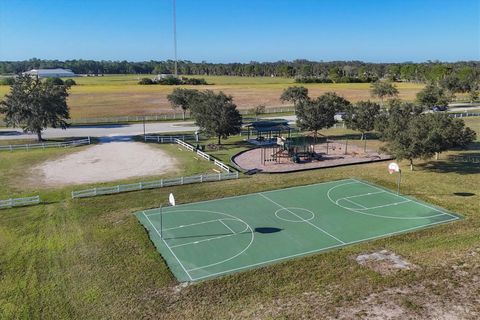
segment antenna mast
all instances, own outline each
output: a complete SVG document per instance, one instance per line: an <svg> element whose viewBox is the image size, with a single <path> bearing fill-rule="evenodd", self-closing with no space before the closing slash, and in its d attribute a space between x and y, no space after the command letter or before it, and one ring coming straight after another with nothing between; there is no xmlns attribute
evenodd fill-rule
<svg viewBox="0 0 480 320"><path fill-rule="evenodd" d="M174 73L176 77L178 76L177 59L177 47L176 28L176 0L173 0L173 29L174 47Z"/></svg>

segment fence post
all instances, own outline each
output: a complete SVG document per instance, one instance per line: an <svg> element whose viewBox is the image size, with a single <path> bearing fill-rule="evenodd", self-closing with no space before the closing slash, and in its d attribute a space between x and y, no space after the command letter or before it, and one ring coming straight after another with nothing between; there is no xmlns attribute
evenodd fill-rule
<svg viewBox="0 0 480 320"><path fill-rule="evenodd" d="M88 138L88 144L91 144L91 140L89 135Z"/></svg>
<svg viewBox="0 0 480 320"><path fill-rule="evenodd" d="M239 177L239 173L240 172L236 171L236 179L240 178Z"/></svg>
<svg viewBox="0 0 480 320"><path fill-rule="evenodd" d="M218 173L218 180L221 181L221 173Z"/></svg>
<svg viewBox="0 0 480 320"><path fill-rule="evenodd" d="M94 195L97 196L97 189L95 186L94 191Z"/></svg>
<svg viewBox="0 0 480 320"><path fill-rule="evenodd" d="M182 175L181 180L181 185L185 184L184 183L184 178Z"/></svg>
<svg viewBox="0 0 480 320"><path fill-rule="evenodd" d="M203 174L201 174L200 177L200 182L203 183Z"/></svg>
<svg viewBox="0 0 480 320"><path fill-rule="evenodd" d="M120 185L117 185L117 193L120 193Z"/></svg>
<svg viewBox="0 0 480 320"><path fill-rule="evenodd" d="M143 190L143 186L142 182L139 182L140 191L141 190Z"/></svg>
<svg viewBox="0 0 480 320"><path fill-rule="evenodd" d="M163 179L161 179L160 182L160 187L163 187Z"/></svg>

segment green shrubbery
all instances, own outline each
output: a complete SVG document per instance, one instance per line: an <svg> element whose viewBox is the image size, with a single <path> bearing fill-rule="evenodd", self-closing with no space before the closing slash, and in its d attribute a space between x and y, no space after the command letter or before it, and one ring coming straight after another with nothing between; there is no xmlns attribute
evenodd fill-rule
<svg viewBox="0 0 480 320"><path fill-rule="evenodd" d="M142 78L138 83L138 84L143 85L151 85L155 84L166 85L206 85L208 84L205 79L201 78L195 78L181 77L181 78L172 75L162 78L158 79Z"/></svg>
<svg viewBox="0 0 480 320"><path fill-rule="evenodd" d="M295 82L298 83L368 83L376 81L376 79L372 77L356 78L358 77L350 77L344 76L340 77L334 81L332 79L325 77L317 77L311 76L313 77L305 76L295 77Z"/></svg>
<svg viewBox="0 0 480 320"><path fill-rule="evenodd" d="M13 77L6 77L4 78L0 78L0 85L13 85L14 81L15 81Z"/></svg>
<svg viewBox="0 0 480 320"><path fill-rule="evenodd" d="M72 79L66 79L64 82L64 84L68 86L72 86L77 85L75 81Z"/></svg>

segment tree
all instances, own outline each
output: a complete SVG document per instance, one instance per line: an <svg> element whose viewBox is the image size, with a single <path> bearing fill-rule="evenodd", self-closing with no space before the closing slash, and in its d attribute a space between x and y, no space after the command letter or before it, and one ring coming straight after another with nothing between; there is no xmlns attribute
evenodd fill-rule
<svg viewBox="0 0 480 320"><path fill-rule="evenodd" d="M55 77L48 77L50 78L46 78L45 81L46 83L54 85L63 85L65 84L63 80L61 78Z"/></svg>
<svg viewBox="0 0 480 320"><path fill-rule="evenodd" d="M324 128L332 127L335 123L335 115L337 111L345 109L350 103L342 97L340 97L333 93L327 93L313 100L310 99L301 101L298 105L296 113L297 117L297 126L302 130L306 130L313 131L315 142L317 141L318 131Z"/></svg>
<svg viewBox="0 0 480 320"><path fill-rule="evenodd" d="M220 146L222 138L228 138L229 135L241 133L242 117L233 101L232 96L228 96L221 92L217 94L212 91L208 90L201 94L201 97L191 110L193 116L197 124L201 130L210 135L218 137L218 143Z"/></svg>
<svg viewBox="0 0 480 320"><path fill-rule="evenodd" d="M258 118L260 114L264 114L266 111L266 106L264 105L259 105L249 110L249 114L250 113L255 115L255 120L258 121Z"/></svg>
<svg viewBox="0 0 480 320"><path fill-rule="evenodd" d="M76 82L72 79L66 79L64 82L65 85L71 87L71 86L75 86L76 84Z"/></svg>
<svg viewBox="0 0 480 320"><path fill-rule="evenodd" d="M413 170L413 160L417 158L427 159L443 151L456 147L464 147L475 140L476 135L474 131L464 125L463 121L459 119L452 119L446 114L422 114L421 108L409 103L397 102L390 107L388 111L377 118L377 124L376 128L380 133L381 139L387 142L385 150L400 160L405 159L410 160L410 169Z"/></svg>
<svg viewBox="0 0 480 320"><path fill-rule="evenodd" d="M454 96L445 89L440 86L433 83L429 83L424 89L417 93L417 100L421 105L430 109L435 106L442 106L447 107L449 102L450 102Z"/></svg>
<svg viewBox="0 0 480 320"><path fill-rule="evenodd" d="M468 127L465 127L465 122L461 119L455 119L444 113L435 113L426 115L430 126L428 135L429 139L429 143L436 156L437 161L440 153L453 148L463 148L474 141L477 133Z"/></svg>
<svg viewBox="0 0 480 320"><path fill-rule="evenodd" d="M380 134L380 139L386 141L386 145L383 149L398 159L406 159L410 160L410 165L412 171L413 169L413 159L417 158L421 154L420 145L415 143L414 139L411 134L411 123L422 113L422 109L411 103L406 103L395 100L390 103L390 107L377 117L375 128Z"/></svg>
<svg viewBox="0 0 480 320"><path fill-rule="evenodd" d="M151 85L155 84L155 83L152 79L148 78L143 78L139 80L138 84L143 85Z"/></svg>
<svg viewBox="0 0 480 320"><path fill-rule="evenodd" d="M373 130L375 126L375 119L379 114L380 110L380 106L376 103L369 101L361 101L356 104L349 106L345 115L343 118L348 129L356 130L361 132L361 139L363 140L365 136L365 133Z"/></svg>
<svg viewBox="0 0 480 320"><path fill-rule="evenodd" d="M294 108L296 109L297 105L301 102L305 101L309 99L308 94L308 89L302 86L293 86L286 88L283 92L280 98L281 101L284 102L286 101L291 102L294 104Z"/></svg>
<svg viewBox="0 0 480 320"><path fill-rule="evenodd" d="M176 88L167 97L173 108L181 108L183 113L183 120L185 120L187 110L191 109L192 105L199 99L200 93L198 90L188 89Z"/></svg>
<svg viewBox="0 0 480 320"><path fill-rule="evenodd" d="M382 106L383 106L383 101L385 97L394 98L398 96L398 89L394 85L389 82L381 82L377 81L371 85L371 96L380 98Z"/></svg>
<svg viewBox="0 0 480 320"><path fill-rule="evenodd" d="M50 82L40 80L27 75L17 77L14 84L11 87L10 93L6 95L0 103L0 113L5 114L5 122L7 126L16 127L20 127L26 132L37 133L38 141L42 141L41 132L49 126L55 128L60 127L65 130L68 125L66 121L69 117L69 109L67 104L68 90L69 86L59 85L55 85Z"/></svg>

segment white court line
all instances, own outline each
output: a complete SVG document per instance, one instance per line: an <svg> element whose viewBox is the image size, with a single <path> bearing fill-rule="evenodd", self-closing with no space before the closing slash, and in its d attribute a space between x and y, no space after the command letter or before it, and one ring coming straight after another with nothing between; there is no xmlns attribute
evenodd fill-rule
<svg viewBox="0 0 480 320"><path fill-rule="evenodd" d="M232 236L243 233L249 229L249 227L246 223L242 222L248 226L242 231L238 233L235 232L219 219L216 221L219 221L225 226L233 233L231 234L223 235L206 239L189 242L176 245L170 246L170 248L175 248L188 245L201 243L202 242L220 239L223 238Z"/></svg>
<svg viewBox="0 0 480 320"><path fill-rule="evenodd" d="M223 271L215 273L212 273L208 275L194 278L192 281L196 281L207 278L240 270L250 268L257 266L266 264L277 261L284 260L296 257L310 254L335 248L342 247L370 240L383 238L399 234L420 228L426 228L437 224L446 223L459 219L456 216L455 219L452 219L414 227L402 230L384 234L377 236L362 239L349 242L343 244L339 244L326 247L305 252L282 257L261 262L244 266Z"/></svg>
<svg viewBox="0 0 480 320"><path fill-rule="evenodd" d="M411 202L413 201L409 200L406 200L404 201L398 202L382 205L373 207L369 207L364 209L357 209L360 210L367 210L379 208L394 206L400 204Z"/></svg>
<svg viewBox="0 0 480 320"><path fill-rule="evenodd" d="M313 187L318 185L334 183L338 183L344 181L352 180L351 184L357 181L351 178L347 178L349 179L344 179L328 181L311 184L297 186L280 189L261 191L263 193L271 193L280 191L300 188ZM194 202L190 203L176 204L175 208L180 208L183 206L194 204L205 203L224 200L253 196L260 193L250 193L246 194L213 199ZM173 213L181 210L168 210L167 208L163 208L163 213ZM153 208L144 211L157 211L159 208ZM161 214L157 212L153 214L147 214L150 216ZM170 208L172 207L167 207Z"/></svg>
<svg viewBox="0 0 480 320"><path fill-rule="evenodd" d="M374 194L385 193L385 191L377 191L379 192L374 192L363 194L357 195L346 197L340 198L343 199L347 199L361 197L372 195Z"/></svg>
<svg viewBox="0 0 480 320"><path fill-rule="evenodd" d="M196 244L208 241L215 240L236 235L236 233L232 234L230 234L219 236L201 240L194 241L186 243L175 245L170 246L171 248L175 248L189 245ZM241 232L242 233L249 229L248 228Z"/></svg>
<svg viewBox="0 0 480 320"><path fill-rule="evenodd" d="M322 232L326 234L332 238L342 243L343 244L345 244L345 242L332 235L326 231L307 220L304 219L288 209L276 202L269 198L263 194L261 193L257 193L261 196L268 200L287 211L291 213L301 220L302 220L314 227Z"/></svg>
<svg viewBox="0 0 480 320"><path fill-rule="evenodd" d="M353 201L346 198L342 198L338 200L337 201L336 203L338 204L338 201L343 199L344 200L345 200L355 205L364 209L371 209L364 206Z"/></svg>
<svg viewBox="0 0 480 320"><path fill-rule="evenodd" d="M192 281L193 281L192 277L190 275L187 270L183 265L181 262L170 247L168 245L165 241L161 236L159 232L145 213L143 211L143 214L157 233L157 234L164 243L165 245L176 259L184 271L190 279Z"/></svg>
<svg viewBox="0 0 480 320"><path fill-rule="evenodd" d="M361 211L365 209L355 209L348 207L343 206L339 204L337 199L337 202L332 199L330 195L330 192L335 189L342 186L357 183L359 183L359 181L355 181L357 182L354 182L342 184L337 185L331 188L327 191L327 197L332 203L337 205L342 208L351 212L358 213L363 215L370 216L387 219L404 220L410 220L427 219L444 215L448 215L447 214L442 212L443 211L435 210L443 213L428 216L414 217L398 217L382 215L375 214ZM409 200L411 200L410 199L402 197L400 197ZM413 201L411 202L415 203L419 202ZM448 214L449 215L458 218L458 217ZM365 184L369 186L371 185Z"/></svg>
<svg viewBox="0 0 480 320"><path fill-rule="evenodd" d="M220 219L219 221L226 227L234 234L236 234L236 232L234 231L226 224Z"/></svg>
<svg viewBox="0 0 480 320"><path fill-rule="evenodd" d="M221 219L213 219L215 220L210 220L202 222L195 223L184 225L177 226L175 227L168 228L164 228L161 230L165 231L177 229L185 227L189 227L191 226L204 224L218 221ZM149 216L151 216L150 214Z"/></svg>
<svg viewBox="0 0 480 320"><path fill-rule="evenodd" d="M354 179L352 179L360 183L369 186L378 190L381 190L396 196L407 200L412 200L403 196L398 195L394 193L375 186L364 182L360 180ZM435 211L440 212L443 214L448 215L455 218L459 219L460 218L456 216L447 212L442 211L433 207L422 203L417 201L414 201L414 203L431 209Z"/></svg>

